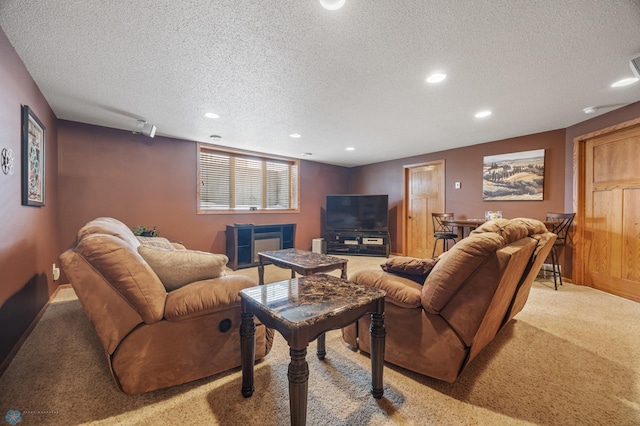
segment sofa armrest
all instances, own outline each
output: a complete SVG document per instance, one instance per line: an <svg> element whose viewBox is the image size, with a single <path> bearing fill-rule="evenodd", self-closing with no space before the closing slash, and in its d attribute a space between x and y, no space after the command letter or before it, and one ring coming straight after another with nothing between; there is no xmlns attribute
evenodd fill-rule
<svg viewBox="0 0 640 426"><path fill-rule="evenodd" d="M363 270L355 273L350 276L348 280L361 284L381 289L387 293L385 300L398 306L404 308L415 308L421 306L421 298L422 286L411 279L395 275L387 272L376 270Z"/></svg>
<svg viewBox="0 0 640 426"><path fill-rule="evenodd" d="M405 276L414 276L422 278L420 283L424 283L424 281L439 259L437 258L421 258L398 256L389 258L381 267L383 271L392 273L401 274Z"/></svg>
<svg viewBox="0 0 640 426"><path fill-rule="evenodd" d="M256 286L255 281L248 277L237 275L199 281L197 281L170 292L167 296L165 306L164 318L170 321L176 321L188 319L222 310L234 306L239 306L240 302L239 291L245 288Z"/></svg>

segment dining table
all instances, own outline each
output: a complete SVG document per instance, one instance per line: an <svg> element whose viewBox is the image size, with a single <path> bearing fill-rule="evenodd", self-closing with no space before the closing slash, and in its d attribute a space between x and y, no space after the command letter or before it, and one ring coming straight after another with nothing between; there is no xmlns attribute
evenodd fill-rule
<svg viewBox="0 0 640 426"><path fill-rule="evenodd" d="M482 218L471 218L467 219L455 219L447 220L447 223L456 227L458 235L458 242L462 239L472 231L487 221L486 219Z"/></svg>
<svg viewBox="0 0 640 426"><path fill-rule="evenodd" d="M483 224L489 220L482 218L469 218L467 219L455 219L447 220L447 223L456 227L458 236L458 241L469 235L469 233ZM542 221L549 230L553 232L554 222L552 221L544 220Z"/></svg>

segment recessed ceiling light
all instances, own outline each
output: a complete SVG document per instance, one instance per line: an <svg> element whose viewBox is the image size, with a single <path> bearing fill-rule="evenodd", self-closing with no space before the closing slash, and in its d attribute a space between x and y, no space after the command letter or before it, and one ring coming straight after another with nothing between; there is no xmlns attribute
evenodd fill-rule
<svg viewBox="0 0 640 426"><path fill-rule="evenodd" d="M219 135L210 135L210 138L213 139L220 139L223 138Z"/></svg>
<svg viewBox="0 0 640 426"><path fill-rule="evenodd" d="M303 152L302 157L308 157L313 155L312 153L308 152L304 153Z"/></svg>
<svg viewBox="0 0 640 426"><path fill-rule="evenodd" d="M482 118L490 116L493 113L489 110L485 110L477 113L475 115L476 118Z"/></svg>
<svg viewBox="0 0 640 426"><path fill-rule="evenodd" d="M614 88L627 86L635 83L639 81L639 78L633 77L631 78L626 78L615 82L610 86Z"/></svg>
<svg viewBox="0 0 640 426"><path fill-rule="evenodd" d="M326 9L329 10L337 10L344 6L346 0L320 0L320 4Z"/></svg>
<svg viewBox="0 0 640 426"><path fill-rule="evenodd" d="M356 149L353 147L347 147L346 150L349 151L353 151Z"/></svg>
<svg viewBox="0 0 640 426"><path fill-rule="evenodd" d="M301 136L300 134L294 133L289 135L291 136L289 137L294 138L300 138Z"/></svg>
<svg viewBox="0 0 640 426"><path fill-rule="evenodd" d="M208 112L204 114L207 118L216 119L220 116L212 112Z"/></svg>
<svg viewBox="0 0 640 426"><path fill-rule="evenodd" d="M596 112L598 108L599 107L586 107L588 108L584 108L583 111L586 114L591 114Z"/></svg>
<svg viewBox="0 0 640 426"><path fill-rule="evenodd" d="M435 73L426 78L426 82L433 84L442 82L448 76L444 73Z"/></svg>

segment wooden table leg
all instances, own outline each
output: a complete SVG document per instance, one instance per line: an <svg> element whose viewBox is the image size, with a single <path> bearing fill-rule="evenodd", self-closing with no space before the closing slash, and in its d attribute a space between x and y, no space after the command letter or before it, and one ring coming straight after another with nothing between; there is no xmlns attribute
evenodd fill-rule
<svg viewBox="0 0 640 426"><path fill-rule="evenodd" d="M261 256L259 256L258 272L259 280L259 285L264 285L264 264L263 260Z"/></svg>
<svg viewBox="0 0 640 426"><path fill-rule="evenodd" d="M371 314L371 324L370 328L371 342L371 355L372 383L371 392L375 399L380 399L383 395L384 391L383 384L383 369L386 331L384 325L384 312L379 312Z"/></svg>
<svg viewBox="0 0 640 426"><path fill-rule="evenodd" d="M254 391L254 370L255 348L255 331L254 314L242 312L241 317L240 335L241 339L241 357L242 379L242 393L244 397L251 397Z"/></svg>
<svg viewBox="0 0 640 426"><path fill-rule="evenodd" d="M325 333L322 333L317 339L317 355L318 359L322 360L325 358L326 354L326 350L325 341L326 341L325 337Z"/></svg>
<svg viewBox="0 0 640 426"><path fill-rule="evenodd" d="M307 401L309 369L305 358L307 351L306 347L301 349L296 349L290 348L291 361L288 370L291 425L298 426L302 426L306 424Z"/></svg>

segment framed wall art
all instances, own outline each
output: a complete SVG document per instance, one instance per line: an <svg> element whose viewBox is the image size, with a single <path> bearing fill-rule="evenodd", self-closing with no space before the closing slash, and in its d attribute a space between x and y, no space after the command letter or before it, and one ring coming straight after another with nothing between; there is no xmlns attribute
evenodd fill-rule
<svg viewBox="0 0 640 426"><path fill-rule="evenodd" d="M22 152L22 205L41 207L45 205L45 128L33 112L27 105L22 105L22 112L21 142Z"/></svg>
<svg viewBox="0 0 640 426"><path fill-rule="evenodd" d="M544 165L545 149L535 150L488 156L484 156L483 173L483 201L536 200L543 200L544 178Z"/></svg>

